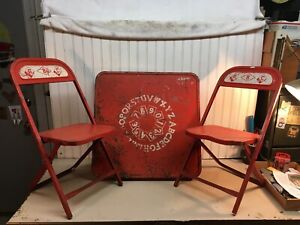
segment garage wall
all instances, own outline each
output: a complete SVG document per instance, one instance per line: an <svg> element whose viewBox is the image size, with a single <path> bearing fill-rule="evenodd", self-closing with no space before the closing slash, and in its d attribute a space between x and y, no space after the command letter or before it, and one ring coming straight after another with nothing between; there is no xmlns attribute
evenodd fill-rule
<svg viewBox="0 0 300 225"><path fill-rule="evenodd" d="M260 65L263 40L263 29L245 34L192 40L142 41L110 40L99 38L95 38L67 33L47 28L45 34L46 56L51 57L56 57L66 62L75 72L90 105L93 106L94 96L94 84L96 75L101 71L107 70L122 71L160 71L193 72L199 76L200 82L200 110L202 115L210 96L219 76L227 69L236 65ZM245 128L245 117L254 114L257 93L254 91L224 90L217 99L217 103L208 119L209 123L217 122L235 128ZM55 127L81 121L87 121L88 119L80 105L79 99L71 87L65 84L58 85L54 84L50 86L53 121ZM217 155L222 158L238 157L240 152L238 148L224 147L215 145L214 150ZM77 157L81 154L83 148L78 148L74 151L68 148L60 150L59 156L68 158Z"/></svg>

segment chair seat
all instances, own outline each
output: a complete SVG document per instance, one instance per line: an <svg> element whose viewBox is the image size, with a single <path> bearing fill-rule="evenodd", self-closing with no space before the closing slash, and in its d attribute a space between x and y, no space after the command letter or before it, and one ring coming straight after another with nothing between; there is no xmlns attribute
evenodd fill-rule
<svg viewBox="0 0 300 225"><path fill-rule="evenodd" d="M244 143L251 144L255 143L260 137L260 135L253 133L238 130L215 125L206 125L202 126L194 127L186 129L186 133L191 136L201 139L204 139L216 142L220 144L228 145L235 144L240 144Z"/></svg>
<svg viewBox="0 0 300 225"><path fill-rule="evenodd" d="M108 134L109 134L114 131L114 127L106 125L81 124L75 124L69 126L58 128L53 129L40 132L41 139L45 142L49 142L58 143L62 145L72 146L84 144L97 139L102 138Z"/></svg>

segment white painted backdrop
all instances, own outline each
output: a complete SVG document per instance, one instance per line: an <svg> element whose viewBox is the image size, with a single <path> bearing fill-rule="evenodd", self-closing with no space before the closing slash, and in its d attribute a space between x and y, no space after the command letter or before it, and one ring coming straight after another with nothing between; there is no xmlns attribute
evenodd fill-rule
<svg viewBox="0 0 300 225"><path fill-rule="evenodd" d="M253 31L246 34L194 40L158 41L139 41L109 40L65 33L47 27L45 31L45 44L47 57L54 57L65 61L75 72L90 105L93 106L95 77L102 70L125 71L160 71L193 72L199 76L200 82L200 109L202 114L218 78L226 69L236 65L260 65L261 59L263 39L263 30ZM226 90L217 98L217 103L208 119L210 123L217 122L235 128L245 128L245 117L254 114L256 99L256 91ZM87 117L80 106L78 97L70 85L63 84L54 84L50 86L52 111L54 127L56 127L80 121L87 121ZM239 148L214 146L214 152L221 158L239 157ZM73 149L65 148L60 152L59 157L77 157L81 154L82 148ZM203 157L209 157L205 153Z"/></svg>

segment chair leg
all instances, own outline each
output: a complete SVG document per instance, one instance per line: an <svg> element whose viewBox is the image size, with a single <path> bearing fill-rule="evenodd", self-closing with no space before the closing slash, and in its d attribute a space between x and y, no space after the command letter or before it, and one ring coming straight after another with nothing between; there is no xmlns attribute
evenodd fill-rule
<svg viewBox="0 0 300 225"><path fill-rule="evenodd" d="M191 149L187 153L185 157L185 160L184 160L180 171L173 185L175 186L173 187L178 187L179 183L184 171L193 151L197 149L198 149L199 145L199 144L198 140L196 140L193 145Z"/></svg>
<svg viewBox="0 0 300 225"><path fill-rule="evenodd" d="M226 169L234 173L239 174L240 172L228 166L220 161L212 152L202 141L200 141L201 145L204 149L213 159L217 164Z"/></svg>
<svg viewBox="0 0 300 225"><path fill-rule="evenodd" d="M81 155L81 157L76 161L74 165L69 168L72 169L72 170L77 168L80 164L89 154L95 147L95 143L94 143L83 153L85 154Z"/></svg>
<svg viewBox="0 0 300 225"><path fill-rule="evenodd" d="M68 174L78 167L80 164L93 149L94 149L95 145L94 142L85 152L75 163L74 165L73 165L69 168L57 174L56 175L56 176L58 179ZM35 190L48 184L51 182L51 178L49 178L37 184L32 188Z"/></svg>
<svg viewBox="0 0 300 225"><path fill-rule="evenodd" d="M249 165L245 174L242 173L228 166L220 161L209 149L201 140L200 143L201 145L204 149L218 164L234 174L244 179L242 183L239 191L236 196L236 200L234 206L232 210L232 215L236 215L245 192L248 182L250 181L258 185L261 185L259 173L255 167L255 163L259 150L258 148L255 148L254 152L251 154L249 147L245 145L245 149L246 155L249 160ZM260 180L257 180L251 177L252 172Z"/></svg>
<svg viewBox="0 0 300 225"><path fill-rule="evenodd" d="M245 174L225 164L220 161L212 152L201 140L200 142L201 146L203 147L206 152L210 155L217 164L224 168L229 172L243 179L244 179L245 175ZM256 179L252 177L249 178L249 179L251 182L261 186L261 181Z"/></svg>
<svg viewBox="0 0 300 225"><path fill-rule="evenodd" d="M238 210L243 197L249 180L250 176L253 171L255 160L256 159L252 159L250 162L246 172L245 177L243 181L237 196L232 212L233 215L237 215L236 214Z"/></svg>
<svg viewBox="0 0 300 225"><path fill-rule="evenodd" d="M49 173L52 180L54 186L58 195L62 205L66 214L68 219L70 219L72 218L72 214L70 208L68 204L67 199L63 192L63 190L59 182L58 178L57 178L53 168L52 169L52 165L49 163L47 163L47 169Z"/></svg>
<svg viewBox="0 0 300 225"><path fill-rule="evenodd" d="M72 214L70 208L68 204L67 199L63 192L63 190L61 186L50 161L49 160L48 156L44 147L44 146L39 145L39 148L41 155L42 160L45 166L48 171L55 189L58 195L65 212L68 219L70 219L72 218Z"/></svg>
<svg viewBox="0 0 300 225"><path fill-rule="evenodd" d="M119 186L122 186L123 184L123 183L119 174L119 173L114 165L114 163L112 161L111 157L105 147L102 141L103 140L99 140L98 139L97 144L99 144L101 148L102 148L111 167L114 172L115 175ZM98 148L97 147L99 146L96 146L97 151L98 150L100 149Z"/></svg>
<svg viewBox="0 0 300 225"><path fill-rule="evenodd" d="M232 215L236 215L243 197L249 180L250 180L250 177L251 173L255 173L254 171L258 172L255 167L255 162L259 153L262 144L262 140L260 140L259 144L258 142L252 154L250 152L250 149L247 147L245 148L247 153L246 153L249 158L249 165L246 172L245 177L242 184L232 211ZM251 157L250 158L250 153L251 155Z"/></svg>
<svg viewBox="0 0 300 225"><path fill-rule="evenodd" d="M265 180L262 175L257 169L254 165L253 169L253 173L258 180L259 180L260 184L260 186L263 186L265 184ZM251 161L251 151L249 146L245 144L244 147L246 156L249 162Z"/></svg>
<svg viewBox="0 0 300 225"><path fill-rule="evenodd" d="M35 190L35 188L38 183L46 171L47 169L43 162L41 167L34 178L31 184L30 185L30 189L31 191ZM61 145L55 144L48 158L49 158L49 162L50 160L51 164L54 158L57 153L58 150L60 146Z"/></svg>

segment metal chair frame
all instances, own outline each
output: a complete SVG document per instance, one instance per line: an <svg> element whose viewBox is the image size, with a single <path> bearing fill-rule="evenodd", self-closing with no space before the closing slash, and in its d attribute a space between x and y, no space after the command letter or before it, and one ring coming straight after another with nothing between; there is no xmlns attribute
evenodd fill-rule
<svg viewBox="0 0 300 225"><path fill-rule="evenodd" d="M229 69L221 75L214 90L198 127L190 128L186 130L186 133L196 139L193 147L188 151L184 160L178 176L175 181L174 186L177 187L182 177L186 177L184 170L189 160L191 153L196 150L198 151L204 149L220 167L224 168L228 172L233 174L243 179L242 183L238 191L227 188L226 187L204 179L200 177L195 177L191 178L223 191L237 198L231 214L236 215L249 181L259 185L264 185L264 180L255 166L255 162L262 147L266 132L272 116L282 85L282 77L278 70L270 67L258 67L238 66ZM255 134L224 127L212 125L206 125L205 122L220 87L242 88L269 91L271 95L266 116L260 134ZM244 151L249 163L246 173L243 173L221 162L204 143L203 140L207 140L224 145L242 145ZM250 176L253 174L257 177L255 178ZM254 146L252 150L250 144ZM212 130L215 132L206 132Z"/></svg>
<svg viewBox="0 0 300 225"><path fill-rule="evenodd" d="M37 144L38 149L42 162L42 166L33 180L31 186L31 190L36 189L52 181L53 184L68 219L72 219L72 213L68 203L68 200L87 188L99 181L114 175L119 186L122 186L122 181L118 172L110 157L109 153L102 142L102 138L112 133L114 129L112 126L96 124L96 122L75 76L72 70L63 62L57 59L45 58L21 58L14 61L10 68L10 72L12 81L29 124L34 138ZM26 101L20 86L27 85L54 83L59 82L73 82L89 118L90 123L82 124L76 124L61 128L55 128L47 131L39 132ZM66 194L64 194L62 186L59 181L60 178L75 170L91 151L100 151L104 151L105 155L112 170L104 176L98 177L81 187ZM77 161L75 164L68 169L58 174L55 173L52 162L55 157L60 146L75 146L84 144L92 142L92 144ZM52 143L55 147L48 153L45 147L44 143ZM50 178L42 182L38 183L46 171L48 171Z"/></svg>

